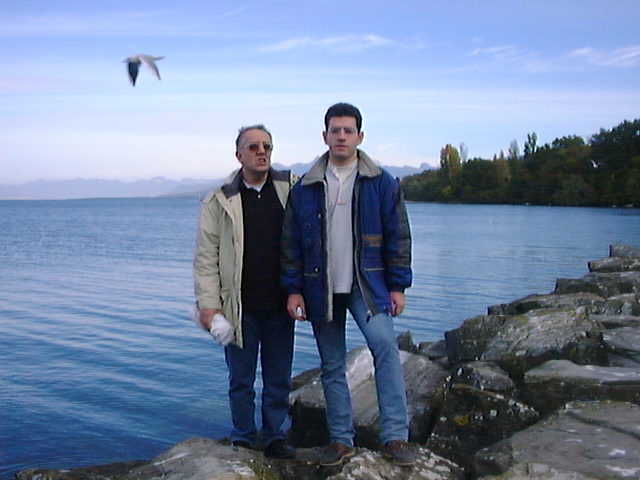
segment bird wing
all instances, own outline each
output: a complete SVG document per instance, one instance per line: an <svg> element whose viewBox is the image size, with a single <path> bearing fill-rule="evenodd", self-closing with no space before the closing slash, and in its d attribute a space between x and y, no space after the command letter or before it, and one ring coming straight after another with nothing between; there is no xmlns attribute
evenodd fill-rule
<svg viewBox="0 0 640 480"><path fill-rule="evenodd" d="M139 66L141 64L132 61L128 61L127 63L129 78L133 86L135 86L136 79L138 74Z"/></svg>
<svg viewBox="0 0 640 480"><path fill-rule="evenodd" d="M140 58L154 73L158 79L161 79L158 68L157 67L154 61L154 58L144 55L143 57L141 54Z"/></svg>

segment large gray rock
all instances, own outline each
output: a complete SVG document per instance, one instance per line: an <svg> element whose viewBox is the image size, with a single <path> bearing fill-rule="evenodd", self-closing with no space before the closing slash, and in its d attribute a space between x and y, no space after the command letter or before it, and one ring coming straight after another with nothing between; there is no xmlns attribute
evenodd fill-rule
<svg viewBox="0 0 640 480"><path fill-rule="evenodd" d="M17 477L20 480L193 480L228 480L235 479L252 480L273 479L294 480L317 478L318 467L310 461L319 454L311 450L298 450L298 459L290 461L272 460L265 459L261 452L230 446L214 440L203 438L193 438L177 444L167 451L147 462L138 462L127 464L115 464L66 470L31 470L20 472Z"/></svg>
<svg viewBox="0 0 640 480"><path fill-rule="evenodd" d="M418 353L427 357L431 360L437 360L443 358L447 356L446 347L446 343L443 339L435 342L420 342L417 347L417 353Z"/></svg>
<svg viewBox="0 0 640 480"><path fill-rule="evenodd" d="M320 367L316 367L302 372L295 376L291 380L291 391L293 392L297 390L315 379L320 375L321 371Z"/></svg>
<svg viewBox="0 0 640 480"><path fill-rule="evenodd" d="M588 365L578 365L566 360L552 360L536 368L529 370L524 377L524 384L521 390L519 397L543 414L549 414L560 408L568 402L576 400L614 400L640 403L640 369L634 368L607 367Z"/></svg>
<svg viewBox="0 0 640 480"><path fill-rule="evenodd" d="M476 388L465 384L453 383L445 392L439 415L427 445L432 450L466 468L470 467L473 454L478 450L510 436L514 433L536 422L540 415L532 408L506 395Z"/></svg>
<svg viewBox="0 0 640 480"><path fill-rule="evenodd" d="M588 310L593 314L622 315L640 315L640 295L634 294L623 294L610 297L603 302L598 304L595 304Z"/></svg>
<svg viewBox="0 0 640 480"><path fill-rule="evenodd" d="M606 299L594 293L588 292L558 294L554 293L543 295L536 294L527 296L507 304L499 304L488 307L488 315L515 315L522 314L535 309L554 308L564 308L568 307L577 308L582 306L588 307L588 311L594 314L625 315L640 315L640 295L630 293L612 296Z"/></svg>
<svg viewBox="0 0 640 480"><path fill-rule="evenodd" d="M640 293L640 272L623 272L619 273L589 273L579 279L570 279L560 278L556 280L555 294L566 294L584 292L590 292L605 298L623 294Z"/></svg>
<svg viewBox="0 0 640 480"><path fill-rule="evenodd" d="M403 333L398 335L396 339L398 346L399 350L405 351L411 353L417 353L418 348L413 339L412 332L408 330Z"/></svg>
<svg viewBox="0 0 640 480"><path fill-rule="evenodd" d="M254 480L259 478L256 470L262 469L262 455L258 452L252 450L225 445L210 439L202 438L194 438L180 443L157 457L147 464L131 471L127 476L128 478L147 479L161 478L165 480L222 480L228 478L244 478Z"/></svg>
<svg viewBox="0 0 640 480"><path fill-rule="evenodd" d="M528 370L550 359L568 359L581 364L591 363L605 365L607 361L606 354L600 342L602 325L589 317L584 306L579 308L549 309L533 310L521 315L507 316L481 316L466 321L459 329L445 333L451 362L479 360L495 362L507 371L512 378L517 380Z"/></svg>
<svg viewBox="0 0 640 480"><path fill-rule="evenodd" d="M593 293L585 292L576 292L578 293L562 294L530 295L507 304L499 304L488 307L488 315L516 315L525 313L531 310L547 308L562 308L571 307L576 308L582 306L597 306L602 309L605 302L604 298Z"/></svg>
<svg viewBox="0 0 640 480"><path fill-rule="evenodd" d="M97 480L126 479L129 472L148 463L145 461L132 461L130 462L121 462L109 464L60 470L54 469L28 469L18 472L15 476L15 480ZM141 480L146 480L142 477Z"/></svg>
<svg viewBox="0 0 640 480"><path fill-rule="evenodd" d="M417 450L417 459L415 465L410 468L397 467L385 460L380 453L367 450L358 449L358 453L343 467L341 472L328 478L327 480L461 480L465 478L463 469L449 460L439 456L420 446Z"/></svg>
<svg viewBox="0 0 640 480"><path fill-rule="evenodd" d="M603 259L588 262L588 267L590 272L610 273L615 272L636 271L640 271L640 257L611 257Z"/></svg>
<svg viewBox="0 0 640 480"><path fill-rule="evenodd" d="M616 365L633 367L640 370L640 327L623 327L609 330L603 333L603 342L609 353L609 363Z"/></svg>
<svg viewBox="0 0 640 480"><path fill-rule="evenodd" d="M574 402L556 414L500 442L477 452L474 459L474 469L477 476L502 474L518 464L543 464L563 472L576 472L589 478L608 480L619 479L640 479L640 407L634 404L619 402Z"/></svg>
<svg viewBox="0 0 640 480"><path fill-rule="evenodd" d="M610 257L640 257L640 248L626 245L618 244L613 244L615 245L610 245L609 252Z"/></svg>
<svg viewBox="0 0 640 480"><path fill-rule="evenodd" d="M481 480L596 480L595 477L584 475L578 472L566 471L562 471L542 463L520 463L512 467L505 473L498 475L483 476Z"/></svg>
<svg viewBox="0 0 640 480"><path fill-rule="evenodd" d="M607 329L612 329L624 327L640 327L640 316L630 315L621 315L613 314L615 315L604 314L598 315L594 314L590 314L590 317L603 325Z"/></svg>
<svg viewBox="0 0 640 480"><path fill-rule="evenodd" d="M509 393L513 391L515 384L505 371L496 365L492 363L478 361L464 364L458 368L452 377L451 383L460 383L469 385L480 390L488 390L499 393Z"/></svg>
<svg viewBox="0 0 640 480"><path fill-rule="evenodd" d="M502 329L504 324L508 321L508 317L503 315L482 315L466 319L461 326L455 329L445 332L446 349L450 365L457 365L463 362L469 362L479 360L492 340L498 333Z"/></svg>
<svg viewBox="0 0 640 480"><path fill-rule="evenodd" d="M347 379L351 395L357 445L372 448L379 448L379 432L378 421L379 415L372 355L367 347L358 347L347 354ZM400 356L404 371L410 426L410 440L420 442L426 440L432 412L431 398L448 373L445 369L423 356L400 351ZM306 385L291 393L290 400L292 407L292 426L290 437L293 443L300 446L308 447L327 444L328 434L326 427L325 404L320 375L316 375Z"/></svg>

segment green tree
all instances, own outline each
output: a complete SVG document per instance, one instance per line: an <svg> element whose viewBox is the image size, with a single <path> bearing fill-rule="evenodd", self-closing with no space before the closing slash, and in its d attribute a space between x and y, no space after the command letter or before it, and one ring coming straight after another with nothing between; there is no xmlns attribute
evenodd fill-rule
<svg viewBox="0 0 640 480"><path fill-rule="evenodd" d="M595 177L599 195L600 203L606 205L621 205L633 203L635 178L628 173L635 168L631 165L634 158L640 155L640 118L633 121L625 121L610 130L601 129L599 133L592 136L591 141L591 158L595 167Z"/></svg>
<svg viewBox="0 0 640 480"><path fill-rule="evenodd" d="M537 150L537 134L534 132L527 134L527 139L524 146L524 157L527 158L535 154Z"/></svg>

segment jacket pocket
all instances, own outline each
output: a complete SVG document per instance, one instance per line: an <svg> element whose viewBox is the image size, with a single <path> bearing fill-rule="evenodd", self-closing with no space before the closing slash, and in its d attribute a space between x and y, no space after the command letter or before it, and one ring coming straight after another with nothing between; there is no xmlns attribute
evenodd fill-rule
<svg viewBox="0 0 640 480"><path fill-rule="evenodd" d="M377 234L373 235L362 235L362 253L361 266L364 271L379 271L384 270L384 265L382 257L382 234Z"/></svg>
<svg viewBox="0 0 640 480"><path fill-rule="evenodd" d="M304 272L304 274L303 272L304 277L312 278L316 278L320 276L320 268L318 267L314 267L314 268Z"/></svg>

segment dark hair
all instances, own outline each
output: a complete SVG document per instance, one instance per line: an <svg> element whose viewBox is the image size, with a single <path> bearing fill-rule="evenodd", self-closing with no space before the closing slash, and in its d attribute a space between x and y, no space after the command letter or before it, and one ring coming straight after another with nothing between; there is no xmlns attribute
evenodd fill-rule
<svg viewBox="0 0 640 480"><path fill-rule="evenodd" d="M358 108L348 103L337 103L328 108L324 118L325 128L327 131L328 129L329 122L332 117L355 117L357 129L359 133L362 125L362 117L360 112Z"/></svg>
<svg viewBox="0 0 640 480"><path fill-rule="evenodd" d="M271 133L263 124L254 124L256 125L244 126L240 128L235 142L237 151L239 149L240 141L244 133L250 130L260 130L264 132L269 135L270 140L273 141Z"/></svg>

